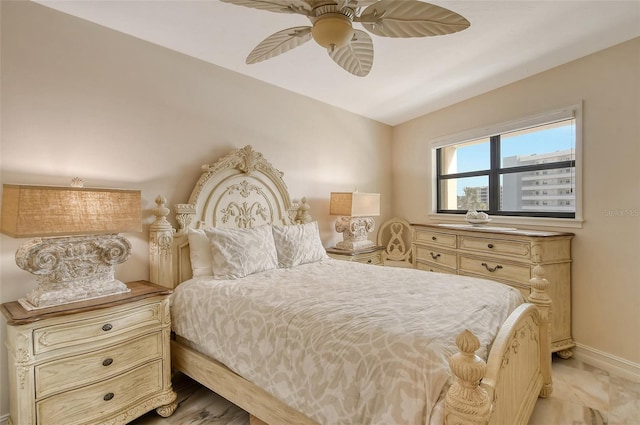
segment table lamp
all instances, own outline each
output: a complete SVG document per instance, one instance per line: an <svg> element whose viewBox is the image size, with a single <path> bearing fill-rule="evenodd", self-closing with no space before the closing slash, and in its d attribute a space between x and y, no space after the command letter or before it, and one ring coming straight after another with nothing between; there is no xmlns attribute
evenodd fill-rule
<svg viewBox="0 0 640 425"><path fill-rule="evenodd" d="M19 267L37 276L39 287L18 301L29 310L122 293L129 291L128 287L114 277L114 266L128 259L131 253L131 245L128 240L116 233L141 231L141 194L139 190L100 189L96 188L17 185L6 184L3 186L2 201L1 232L15 238L36 237L22 245L15 254L16 262Z"/></svg>
<svg viewBox="0 0 640 425"><path fill-rule="evenodd" d="M371 217L380 215L380 194L374 193L363 193L355 191L353 192L332 192L330 199L330 215L336 215L340 216L337 220L335 226L336 231L343 234L343 240L336 244L336 248L351 251L359 250L375 246L373 241L368 240L368 233L372 232L375 228L375 220Z"/></svg>

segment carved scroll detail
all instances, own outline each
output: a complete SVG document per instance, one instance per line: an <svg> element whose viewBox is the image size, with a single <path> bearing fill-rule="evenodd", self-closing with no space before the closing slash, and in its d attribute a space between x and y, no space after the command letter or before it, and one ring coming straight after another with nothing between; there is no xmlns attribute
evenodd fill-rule
<svg viewBox="0 0 640 425"><path fill-rule="evenodd" d="M176 214L176 219L178 223L178 229L177 233L182 234L186 232L190 225L193 219L196 214L196 209L195 205L191 204L175 204Z"/></svg>
<svg viewBox="0 0 640 425"><path fill-rule="evenodd" d="M19 267L36 275L40 283L49 284L71 281L83 281L89 278L92 282L99 276L106 281L114 280L114 266L127 260L131 254L131 245L127 239L118 235L90 235L53 238L37 238L22 245L16 253L16 262Z"/></svg>
<svg viewBox="0 0 640 425"><path fill-rule="evenodd" d="M189 200L189 204L196 204L201 193L207 182L212 176L217 174L226 169L236 169L246 174L250 174L256 171L260 171L266 175L278 186L280 193L287 194L287 188L282 178L283 174L264 158L262 154L254 150L250 144L242 148L234 150L230 153L213 164L207 164L202 166L202 174L193 191ZM290 204L290 200L286 198L287 205Z"/></svg>
<svg viewBox="0 0 640 425"><path fill-rule="evenodd" d="M253 227L256 217L259 216L264 220L268 220L268 209L262 206L258 201L250 205L246 202L239 204L235 202L231 202L227 207L221 210L222 216L222 222L226 223L232 216L236 223L236 227L241 228L248 228Z"/></svg>

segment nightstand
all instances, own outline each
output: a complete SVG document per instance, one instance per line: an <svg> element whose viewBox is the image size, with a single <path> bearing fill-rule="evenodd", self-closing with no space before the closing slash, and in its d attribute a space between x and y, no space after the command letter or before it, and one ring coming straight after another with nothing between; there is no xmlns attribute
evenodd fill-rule
<svg viewBox="0 0 640 425"><path fill-rule="evenodd" d="M344 250L336 248L326 248L326 251L329 257L339 260L348 261L353 261L368 264L379 265L383 265L382 257L382 253L386 247L380 246L374 246L374 247L353 251Z"/></svg>
<svg viewBox="0 0 640 425"><path fill-rule="evenodd" d="M145 281L127 283L131 291L127 293L29 311L25 310L17 301L1 304L0 309L7 320L7 345L9 359L10 425L62 424L69 425L124 424L154 408L163 417L171 416L176 407L176 393L172 390L169 349L170 337L169 290Z"/></svg>

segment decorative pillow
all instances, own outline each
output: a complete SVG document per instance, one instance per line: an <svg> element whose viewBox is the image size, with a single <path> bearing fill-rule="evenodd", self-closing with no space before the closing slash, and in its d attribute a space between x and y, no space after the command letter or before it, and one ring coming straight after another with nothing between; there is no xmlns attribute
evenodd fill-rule
<svg viewBox="0 0 640 425"><path fill-rule="evenodd" d="M318 224L314 221L309 223L284 226L272 226L273 235L277 252L279 266L285 268L292 267L297 265L320 261L328 258L319 236Z"/></svg>
<svg viewBox="0 0 640 425"><path fill-rule="evenodd" d="M213 259L212 263L213 275L214 279L231 279L240 278L253 273L278 268L277 255L272 232L269 224L253 228L243 229L232 229L216 228L204 229L209 240Z"/></svg>
<svg viewBox="0 0 640 425"><path fill-rule="evenodd" d="M204 230L200 229L195 229L189 228L188 232L188 236L190 252L190 258L193 277L213 276L212 264L213 260L210 242Z"/></svg>

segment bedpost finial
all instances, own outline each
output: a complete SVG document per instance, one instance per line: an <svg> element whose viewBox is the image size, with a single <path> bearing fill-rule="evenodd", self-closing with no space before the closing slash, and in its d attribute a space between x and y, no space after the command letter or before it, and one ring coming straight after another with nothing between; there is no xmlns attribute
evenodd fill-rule
<svg viewBox="0 0 640 425"><path fill-rule="evenodd" d="M480 343L478 339L472 332L466 329L456 337L456 344L461 351L462 352L471 355L475 353L480 347Z"/></svg>
<svg viewBox="0 0 640 425"><path fill-rule="evenodd" d="M310 223L313 219L309 212L310 208L311 208L307 201L307 197L303 197L297 207L296 215L294 221L299 224Z"/></svg>
<svg viewBox="0 0 640 425"><path fill-rule="evenodd" d="M452 372L458 379L462 386L467 387L472 387L477 386L481 379L483 378L486 371L486 363L479 357L474 354L480 347L480 341L470 330L466 329L458 335L456 339L456 344L461 351L450 358L450 364Z"/></svg>
<svg viewBox="0 0 640 425"><path fill-rule="evenodd" d="M475 352L481 345L478 339L470 330L465 330L456 337L456 344L461 351L451 356L449 364L455 379L448 391L445 398L445 425L458 424L485 425L491 412L491 404L487 391L480 386L480 382L485 376L487 365Z"/></svg>
<svg viewBox="0 0 640 425"><path fill-rule="evenodd" d="M532 270L533 277L529 281L531 288L531 293L529 296L529 301L538 304L551 304L551 299L548 293L549 285L549 281L545 277L546 273L544 267L537 263Z"/></svg>
<svg viewBox="0 0 640 425"><path fill-rule="evenodd" d="M169 208L165 205L167 201L165 197L161 195L158 195L155 200L157 207L152 210L155 216L157 221L167 220L166 217L170 212Z"/></svg>

